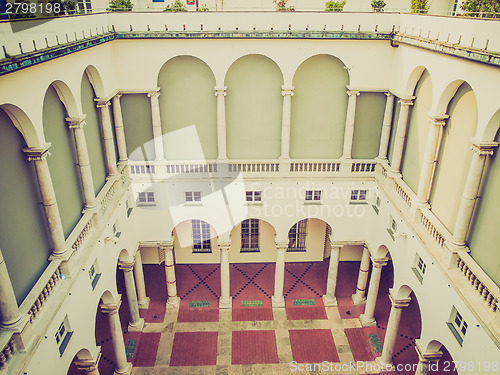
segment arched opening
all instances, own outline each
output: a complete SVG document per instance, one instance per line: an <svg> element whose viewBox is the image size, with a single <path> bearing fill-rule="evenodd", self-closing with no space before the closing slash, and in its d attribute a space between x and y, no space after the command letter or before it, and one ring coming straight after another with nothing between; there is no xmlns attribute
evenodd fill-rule
<svg viewBox="0 0 500 375"><path fill-rule="evenodd" d="M440 342L436 340L431 340L423 354L428 354L441 353L438 360L430 362L428 374L431 375L440 375L445 371L451 375L458 375L457 368L456 366L450 366L450 364L453 364L453 359L451 355L445 346Z"/></svg>

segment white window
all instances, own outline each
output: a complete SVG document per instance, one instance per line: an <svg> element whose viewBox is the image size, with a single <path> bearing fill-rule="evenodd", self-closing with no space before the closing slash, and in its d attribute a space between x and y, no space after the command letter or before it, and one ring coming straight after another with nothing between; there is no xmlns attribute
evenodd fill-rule
<svg viewBox="0 0 500 375"><path fill-rule="evenodd" d="M119 238L121 236L121 232L119 230L119 225L117 220L113 225L112 230L113 230L113 234L115 238Z"/></svg>
<svg viewBox="0 0 500 375"><path fill-rule="evenodd" d="M454 306L453 306L448 325L458 342L462 345L463 340L467 330L468 326L462 316Z"/></svg>
<svg viewBox="0 0 500 375"><path fill-rule="evenodd" d="M187 203L196 202L201 202L201 192L185 192L185 200Z"/></svg>
<svg viewBox="0 0 500 375"><path fill-rule="evenodd" d="M306 250L307 223L308 219L304 219L293 225L289 232L288 236L289 242L287 252L305 252Z"/></svg>
<svg viewBox="0 0 500 375"><path fill-rule="evenodd" d="M132 211L132 206L131 208L128 200L125 201L126 205L126 209L127 217L130 217L130 215Z"/></svg>
<svg viewBox="0 0 500 375"><path fill-rule="evenodd" d="M259 219L247 219L242 222L241 227L241 252L259 252Z"/></svg>
<svg viewBox="0 0 500 375"><path fill-rule="evenodd" d="M100 278L101 274L99 271L99 268L96 260L92 265L89 270L89 277L91 281L92 290L94 290Z"/></svg>
<svg viewBox="0 0 500 375"><path fill-rule="evenodd" d="M211 253L211 244L210 225L204 221L196 219L192 221L192 225L193 247L193 253Z"/></svg>
<svg viewBox="0 0 500 375"><path fill-rule="evenodd" d="M376 198L375 205L372 205L372 206L374 210L377 214L378 215L380 211L381 200L380 197L377 196Z"/></svg>
<svg viewBox="0 0 500 375"><path fill-rule="evenodd" d="M156 205L155 201L155 197L154 192L139 192L138 197L138 206L152 206Z"/></svg>
<svg viewBox="0 0 500 375"><path fill-rule="evenodd" d="M246 191L246 202L249 203L251 202L260 203L262 202L262 191Z"/></svg>
<svg viewBox="0 0 500 375"><path fill-rule="evenodd" d="M355 190L351 190L351 201L366 202L367 192L367 190L363 189L357 189Z"/></svg>
<svg viewBox="0 0 500 375"><path fill-rule="evenodd" d="M390 215L389 226L387 229L388 232L392 239L395 240L394 234L395 236L397 229L397 224L395 220Z"/></svg>
<svg viewBox="0 0 500 375"><path fill-rule="evenodd" d="M306 190L305 199L306 202L315 202L320 203L321 201L322 195L322 191L320 190Z"/></svg>
<svg viewBox="0 0 500 375"><path fill-rule="evenodd" d="M60 355L62 356L66 348L73 333L74 332L70 332L70 329L68 320L67 316L66 316L63 321L60 325L55 334L55 339L57 346L58 344Z"/></svg>
<svg viewBox="0 0 500 375"><path fill-rule="evenodd" d="M426 265L422 258L417 254L416 255L415 260L415 264L412 268L416 276L422 284L423 280L426 268Z"/></svg>

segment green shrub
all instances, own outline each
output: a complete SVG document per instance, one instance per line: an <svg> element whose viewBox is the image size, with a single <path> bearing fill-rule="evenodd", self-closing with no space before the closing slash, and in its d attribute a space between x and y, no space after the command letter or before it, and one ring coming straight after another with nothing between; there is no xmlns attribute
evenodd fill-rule
<svg viewBox="0 0 500 375"><path fill-rule="evenodd" d="M167 5L166 9L163 11L172 12L187 12L187 8L186 7L181 1L182 0L175 0L174 3Z"/></svg>
<svg viewBox="0 0 500 375"><path fill-rule="evenodd" d="M465 11L464 15L472 17L477 17L500 18L500 0L466 0L461 4L461 8Z"/></svg>
<svg viewBox="0 0 500 375"><path fill-rule="evenodd" d="M428 0L411 0L410 9L411 7L411 13L417 13L426 14L428 13L429 5L430 7Z"/></svg>
<svg viewBox="0 0 500 375"><path fill-rule="evenodd" d="M386 5L385 1L383 0L373 0L371 1L371 5L373 9L373 10L378 12L383 11L383 9Z"/></svg>
<svg viewBox="0 0 500 375"><path fill-rule="evenodd" d="M131 11L133 7L131 0L111 0L109 4L109 6L108 10L113 11Z"/></svg>
<svg viewBox="0 0 500 375"><path fill-rule="evenodd" d="M330 0L325 3L325 11L327 11L342 12L345 5L347 1L345 0L336 1Z"/></svg>
<svg viewBox="0 0 500 375"><path fill-rule="evenodd" d="M197 10L197 11L204 12L208 12L209 10L208 6L205 4L201 5Z"/></svg>

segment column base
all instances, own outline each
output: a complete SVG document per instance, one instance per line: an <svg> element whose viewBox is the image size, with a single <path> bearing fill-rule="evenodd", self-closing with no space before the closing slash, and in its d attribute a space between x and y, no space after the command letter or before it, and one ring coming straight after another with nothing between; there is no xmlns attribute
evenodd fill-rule
<svg viewBox="0 0 500 375"><path fill-rule="evenodd" d="M376 319L373 317L369 318L364 315L366 314L361 314L359 317L360 322L363 327L372 327L377 325Z"/></svg>
<svg viewBox="0 0 500 375"><path fill-rule="evenodd" d="M130 375L132 372L132 367L133 369L132 363L129 363L128 361L126 368L123 370L119 371L115 369L115 372L114 370L113 375Z"/></svg>
<svg viewBox="0 0 500 375"><path fill-rule="evenodd" d="M144 318L140 318L138 322L133 324L129 322L127 330L129 331L127 332L142 332L143 328L144 328L145 322Z"/></svg>
<svg viewBox="0 0 500 375"><path fill-rule="evenodd" d="M178 307L180 303L180 298L178 297L169 297L167 301L166 306L167 308Z"/></svg>
<svg viewBox="0 0 500 375"><path fill-rule="evenodd" d="M232 297L230 297L228 301L223 301L220 297L219 302L219 309L232 309Z"/></svg>
<svg viewBox="0 0 500 375"><path fill-rule="evenodd" d="M281 156L277 159L280 160L290 160L290 156Z"/></svg>
<svg viewBox="0 0 500 375"><path fill-rule="evenodd" d="M272 307L275 308L284 308L285 306L285 302L283 297L279 298L275 298L275 296L273 296L272 299Z"/></svg>
<svg viewBox="0 0 500 375"><path fill-rule="evenodd" d="M140 309L148 309L149 307L150 301L150 297L145 297L147 298L142 301L138 301L139 310Z"/></svg>
<svg viewBox="0 0 500 375"><path fill-rule="evenodd" d="M376 357L375 362L381 366L382 367L381 372L391 372L395 371L395 367L392 361L388 363L384 363L382 360L382 357Z"/></svg>
<svg viewBox="0 0 500 375"><path fill-rule="evenodd" d="M335 296L334 299L332 299L328 298L327 295L323 295L322 297L324 306L327 307L336 307L339 305Z"/></svg>
<svg viewBox="0 0 500 375"><path fill-rule="evenodd" d="M222 157L217 157L217 160L220 161L227 161L228 159L228 157L226 156Z"/></svg>
<svg viewBox="0 0 500 375"><path fill-rule="evenodd" d="M353 294L352 296L352 300L354 305L365 305L366 303L366 297L364 296L360 297L356 294Z"/></svg>

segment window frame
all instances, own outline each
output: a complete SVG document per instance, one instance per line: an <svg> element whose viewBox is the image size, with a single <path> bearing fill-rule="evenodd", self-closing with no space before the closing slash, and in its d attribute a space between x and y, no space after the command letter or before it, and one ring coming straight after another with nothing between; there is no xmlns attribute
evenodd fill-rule
<svg viewBox="0 0 500 375"><path fill-rule="evenodd" d="M73 334L70 327L67 314L59 326L54 335L55 341L58 347L61 358L64 353Z"/></svg>
<svg viewBox="0 0 500 375"><path fill-rule="evenodd" d="M245 192L245 203L248 205L262 205L262 195L263 195L261 190L249 190Z"/></svg>
<svg viewBox="0 0 500 375"><path fill-rule="evenodd" d="M354 189L351 189L350 202L350 204L368 204L368 199L367 201L368 193L368 189L363 189L358 188Z"/></svg>
<svg viewBox="0 0 500 375"><path fill-rule="evenodd" d="M241 226L241 233L240 237L241 239L241 243L240 252L243 253L260 252L260 234L259 232L260 228L259 219L254 219L250 218L242 221ZM243 246L247 244L249 245L247 247Z"/></svg>
<svg viewBox="0 0 500 375"><path fill-rule="evenodd" d="M188 205L201 205L202 203L202 196L201 191L186 191L184 192L185 204Z"/></svg>
<svg viewBox="0 0 500 375"><path fill-rule="evenodd" d="M212 253L211 240L211 236L210 225L206 222L202 220L198 219L192 219L191 222L191 230L193 243L192 248L192 253Z"/></svg>
<svg viewBox="0 0 500 375"><path fill-rule="evenodd" d="M304 200L304 204L322 204L323 202L323 198L324 194L322 189L314 190L315 189L311 190L306 190L305 193Z"/></svg>
<svg viewBox="0 0 500 375"><path fill-rule="evenodd" d="M452 309L449 320L447 324L453 334L461 346L463 346L463 341L465 338L466 333L469 326L463 317L458 311L454 305Z"/></svg>
<svg viewBox="0 0 500 375"><path fill-rule="evenodd" d="M156 206L156 200L155 193L151 191L144 191L142 192L138 192L137 206Z"/></svg>
<svg viewBox="0 0 500 375"><path fill-rule="evenodd" d="M308 219L303 219L293 225L288 234L288 245L287 252L307 252L307 235Z"/></svg>

